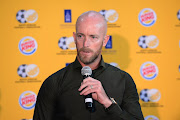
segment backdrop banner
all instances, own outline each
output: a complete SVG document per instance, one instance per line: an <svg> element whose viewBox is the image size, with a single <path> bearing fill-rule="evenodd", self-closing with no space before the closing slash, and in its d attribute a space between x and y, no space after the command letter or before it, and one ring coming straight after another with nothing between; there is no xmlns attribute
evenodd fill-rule
<svg viewBox="0 0 180 120"><path fill-rule="evenodd" d="M32 0L28 1L16 0L0 0L1 26L1 45L0 49L1 61L0 100L0 120L32 120L37 94L44 80L50 75L74 61L77 54L73 36L73 32L75 32L75 23L79 15L86 11L94 10L101 13L107 21L108 27L108 34L110 38L107 44L102 51L104 61L113 65L129 73L133 78L136 84L139 96L139 100L141 105L145 120L180 120L180 116L179 112L180 106L180 95L178 95L180 90L180 0L172 0L160 1L154 0L149 1L143 0L93 0L89 1L79 0L68 0L70 1L54 0L50 1L44 0Z"/></svg>

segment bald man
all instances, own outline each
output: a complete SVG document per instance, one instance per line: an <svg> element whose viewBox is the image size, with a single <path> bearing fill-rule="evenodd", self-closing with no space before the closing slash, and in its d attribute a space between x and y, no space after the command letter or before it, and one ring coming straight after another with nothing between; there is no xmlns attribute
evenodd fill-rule
<svg viewBox="0 0 180 120"><path fill-rule="evenodd" d="M77 50L77 56L74 62L62 69L58 71L46 79L42 85L39 91L34 112L33 120L142 120L144 119L142 114L138 96L135 83L129 74L123 71L104 62L101 54L102 50L102 47L106 45L109 39L109 35L106 35L107 31L107 24L105 19L100 13L93 11L88 11L79 16L76 23L76 34L74 31L73 35ZM84 79L81 73L81 69L85 66L89 66L92 70L92 77L88 77ZM85 105L84 95L92 95L93 101L93 109L88 109Z"/></svg>

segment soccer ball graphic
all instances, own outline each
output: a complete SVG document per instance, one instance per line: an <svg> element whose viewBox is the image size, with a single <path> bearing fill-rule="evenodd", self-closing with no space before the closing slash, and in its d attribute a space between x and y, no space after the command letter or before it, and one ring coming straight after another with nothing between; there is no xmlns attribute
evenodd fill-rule
<svg viewBox="0 0 180 120"><path fill-rule="evenodd" d="M19 66L17 70L17 72L19 76L24 78L27 77L26 70L27 65L25 64L23 64Z"/></svg>
<svg viewBox="0 0 180 120"><path fill-rule="evenodd" d="M66 44L67 37L61 37L58 42L59 47L64 50L68 49L68 46Z"/></svg>
<svg viewBox="0 0 180 120"><path fill-rule="evenodd" d="M142 91L141 89L140 95L140 99L145 102L149 102L150 100L148 94L148 89L143 89Z"/></svg>
<svg viewBox="0 0 180 120"><path fill-rule="evenodd" d="M180 21L180 9L177 13L177 17Z"/></svg>
<svg viewBox="0 0 180 120"><path fill-rule="evenodd" d="M19 10L17 14L16 15L16 19L21 23L26 23L27 22L25 18L25 12L27 11L23 10Z"/></svg>
<svg viewBox="0 0 180 120"><path fill-rule="evenodd" d="M146 43L146 37L148 36L141 36L138 40L138 44L140 47L146 49L144 48L148 48L147 44Z"/></svg>
<svg viewBox="0 0 180 120"><path fill-rule="evenodd" d="M105 17L106 10L102 10L100 11L98 12Z"/></svg>

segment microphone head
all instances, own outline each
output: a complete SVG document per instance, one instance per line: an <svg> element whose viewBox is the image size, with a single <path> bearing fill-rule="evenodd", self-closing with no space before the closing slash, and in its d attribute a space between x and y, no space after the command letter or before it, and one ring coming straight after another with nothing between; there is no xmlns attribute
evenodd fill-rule
<svg viewBox="0 0 180 120"><path fill-rule="evenodd" d="M84 74L86 76L90 76L92 73L92 71L90 67L89 66L85 66L81 69L81 73L84 77Z"/></svg>

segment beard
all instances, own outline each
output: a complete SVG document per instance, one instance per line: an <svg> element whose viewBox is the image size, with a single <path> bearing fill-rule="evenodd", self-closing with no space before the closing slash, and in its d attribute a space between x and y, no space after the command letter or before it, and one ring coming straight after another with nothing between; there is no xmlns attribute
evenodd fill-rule
<svg viewBox="0 0 180 120"><path fill-rule="evenodd" d="M77 48L77 54L82 63L86 64L87 65L88 65L94 62L98 57L101 53L102 45L101 45L99 49L95 52L89 48L85 47L84 47L79 50ZM91 56L90 57L85 55L81 54L81 52L89 52L94 54Z"/></svg>

